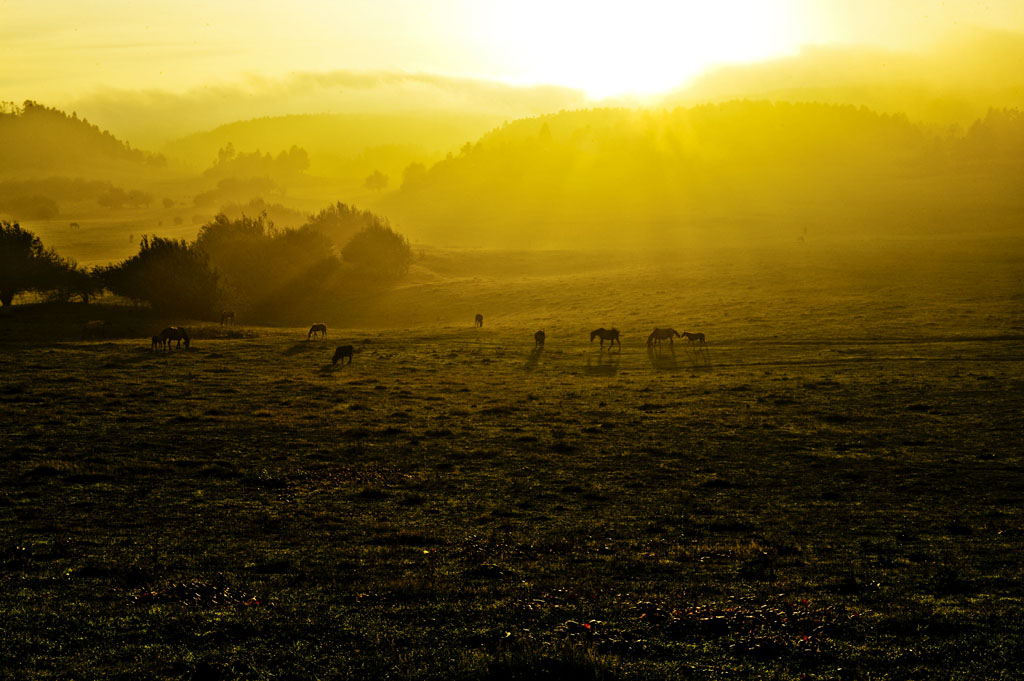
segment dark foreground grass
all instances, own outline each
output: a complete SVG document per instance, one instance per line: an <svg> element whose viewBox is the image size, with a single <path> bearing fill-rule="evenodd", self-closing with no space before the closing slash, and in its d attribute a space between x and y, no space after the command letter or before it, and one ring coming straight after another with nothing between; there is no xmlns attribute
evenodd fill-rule
<svg viewBox="0 0 1024 681"><path fill-rule="evenodd" d="M305 342L305 330L249 329L233 339L200 332L190 351L151 353L145 340L10 341L0 358L0 667L12 678L712 679L1020 679L1024 657L1021 440L1024 340L1006 333L862 339L838 337L810 321L786 339L713 338L709 354L682 345L649 354L633 332L612 356L588 345L584 321L548 328L548 348L532 352L532 326L494 323L473 330L471 315L464 328L419 328L401 332L331 331L331 342ZM334 345L352 342L359 349L351 366L331 366Z"/></svg>

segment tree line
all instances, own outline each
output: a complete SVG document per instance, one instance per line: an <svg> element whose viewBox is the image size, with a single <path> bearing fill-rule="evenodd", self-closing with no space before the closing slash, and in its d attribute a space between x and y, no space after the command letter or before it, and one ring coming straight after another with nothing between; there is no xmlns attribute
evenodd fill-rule
<svg viewBox="0 0 1024 681"><path fill-rule="evenodd" d="M45 247L37 236L9 221L0 222L0 303L8 307L19 292L38 291L65 302L78 295L84 302L104 290L169 315L214 320L224 308L235 310L245 319L284 323L308 315L356 292L388 285L405 276L414 259L407 239L392 228L386 219L339 202L311 216L300 228L277 228L265 214L232 218L220 213L201 228L194 242L151 235L142 236L138 253L118 263L87 269Z"/></svg>

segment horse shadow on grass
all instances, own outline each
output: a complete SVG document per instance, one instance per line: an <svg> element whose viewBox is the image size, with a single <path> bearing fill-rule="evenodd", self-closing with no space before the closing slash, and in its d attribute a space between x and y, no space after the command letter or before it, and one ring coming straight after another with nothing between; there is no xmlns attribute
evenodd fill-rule
<svg viewBox="0 0 1024 681"><path fill-rule="evenodd" d="M312 352L324 346L320 345L322 344L311 343L307 341L295 342L292 346L284 350L282 354L286 356L291 356L303 353Z"/></svg>
<svg viewBox="0 0 1024 681"><path fill-rule="evenodd" d="M535 370L542 355L544 350L543 346L537 346L529 354L525 363L524 368L527 371L531 371Z"/></svg>
<svg viewBox="0 0 1024 681"><path fill-rule="evenodd" d="M619 368L620 359L620 355L616 354L600 352L595 363L592 352L587 354L587 363L583 370L585 374L593 376L612 376L616 374Z"/></svg>
<svg viewBox="0 0 1024 681"><path fill-rule="evenodd" d="M657 371L671 372L678 371L681 367L677 364L675 349L671 344L667 351L663 347L656 345L649 345L647 348L647 356L652 368Z"/></svg>
<svg viewBox="0 0 1024 681"><path fill-rule="evenodd" d="M711 364L710 353L707 346L698 346L684 349L684 355L690 363L690 368L711 369Z"/></svg>
<svg viewBox="0 0 1024 681"><path fill-rule="evenodd" d="M186 348L166 350L152 348L148 341L145 345L141 345L123 353L119 353L116 360L110 359L120 365L138 365L172 361L176 358L185 357L203 357L206 353L195 348Z"/></svg>

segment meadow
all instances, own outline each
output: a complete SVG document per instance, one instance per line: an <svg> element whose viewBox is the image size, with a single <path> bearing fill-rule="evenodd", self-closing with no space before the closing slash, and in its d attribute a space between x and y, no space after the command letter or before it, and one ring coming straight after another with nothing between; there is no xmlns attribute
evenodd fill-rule
<svg viewBox="0 0 1024 681"><path fill-rule="evenodd" d="M764 679L1014 679L1024 674L1022 414L1024 410L1024 254L1017 240L933 238L668 250L664 255L427 251L404 284L368 299L325 302L326 341L306 340L308 329L162 319L131 306L22 305L0 311L0 668L10 678ZM643 342L654 325L707 333L706 351L681 343L649 349ZM184 323L194 336L189 350L151 351L149 336L168 322ZM590 329L619 327L623 346L610 352L588 342ZM105 319L107 337L82 339L83 322ZM354 344L353 364L331 365L335 346ZM546 330L547 346L536 350L532 333Z"/></svg>

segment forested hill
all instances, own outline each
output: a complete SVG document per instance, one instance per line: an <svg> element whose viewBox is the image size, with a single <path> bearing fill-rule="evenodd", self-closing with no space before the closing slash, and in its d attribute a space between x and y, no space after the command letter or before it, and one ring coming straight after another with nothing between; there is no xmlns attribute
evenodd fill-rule
<svg viewBox="0 0 1024 681"><path fill-rule="evenodd" d="M821 104L738 101L664 111L617 109L571 111L511 122L464 146L459 154L418 172L407 172L399 190L383 199L379 208L423 240L483 245L571 245L595 239L610 243L763 235L774 230L787 238L809 226L820 230L867 232L901 230L1018 229L1023 201L1019 189L1024 178L1024 114L1016 110L993 111L966 129L933 134L900 115L885 115L860 107Z"/></svg>
<svg viewBox="0 0 1024 681"><path fill-rule="evenodd" d="M0 109L0 147L3 151L3 163L0 167L0 175L24 177L33 174L58 175L69 173L124 169L130 167L162 165L164 159L133 148L125 142L83 119L27 100L21 107L9 104Z"/></svg>
<svg viewBox="0 0 1024 681"><path fill-rule="evenodd" d="M441 159L467 141L476 139L505 119L497 114L409 112L405 113L381 113L309 114L259 118L238 121L176 140L165 145L162 150L169 158L182 161L194 169L205 168L229 145L240 153L267 152L275 153L296 146L307 152L309 161L308 171L313 176L362 182L369 174L380 173L385 176L383 184L394 188L399 184L403 169L413 163L429 164Z"/></svg>

